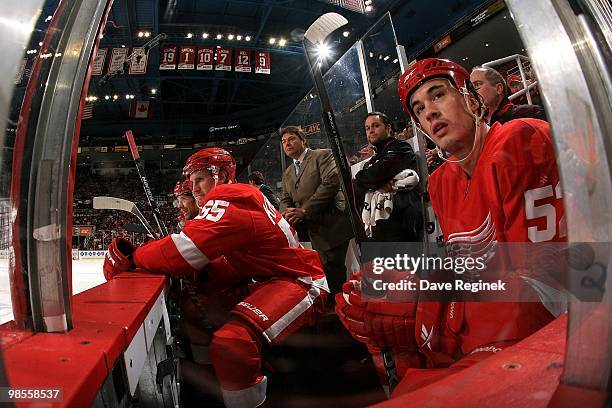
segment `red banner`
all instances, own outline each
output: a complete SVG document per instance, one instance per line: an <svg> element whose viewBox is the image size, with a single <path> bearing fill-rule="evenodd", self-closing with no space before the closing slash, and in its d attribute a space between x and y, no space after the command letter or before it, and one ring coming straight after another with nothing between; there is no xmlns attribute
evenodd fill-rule
<svg viewBox="0 0 612 408"><path fill-rule="evenodd" d="M181 46L180 48L178 68L179 70L184 69L195 69L195 47L191 46Z"/></svg>
<svg viewBox="0 0 612 408"><path fill-rule="evenodd" d="M103 48L97 50L92 66L92 75L102 75L106 56L107 54L107 49Z"/></svg>
<svg viewBox="0 0 612 408"><path fill-rule="evenodd" d="M176 69L176 46L164 46L162 49L162 53L161 58L159 70L172 70Z"/></svg>
<svg viewBox="0 0 612 408"><path fill-rule="evenodd" d="M217 48L215 55L215 70L231 71L232 67L232 57L231 50L226 48Z"/></svg>
<svg viewBox="0 0 612 408"><path fill-rule="evenodd" d="M213 70L213 47L199 47L198 51L197 70Z"/></svg>
<svg viewBox="0 0 612 408"><path fill-rule="evenodd" d="M255 54L255 73L266 74L270 74L270 53L268 52L257 51Z"/></svg>
<svg viewBox="0 0 612 408"><path fill-rule="evenodd" d="M73 229L73 236L93 236L93 234L94 226L74 226Z"/></svg>
<svg viewBox="0 0 612 408"><path fill-rule="evenodd" d="M250 49L236 49L236 55L235 72L251 72L251 53Z"/></svg>
<svg viewBox="0 0 612 408"><path fill-rule="evenodd" d="M144 47L135 47L132 49L132 53L129 68L129 75L139 75L146 74L147 66L147 58L148 56L146 52Z"/></svg>

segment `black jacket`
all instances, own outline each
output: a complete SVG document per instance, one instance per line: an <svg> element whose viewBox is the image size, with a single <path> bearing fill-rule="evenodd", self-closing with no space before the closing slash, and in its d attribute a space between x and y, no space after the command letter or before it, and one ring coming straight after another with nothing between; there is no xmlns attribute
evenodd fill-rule
<svg viewBox="0 0 612 408"><path fill-rule="evenodd" d="M279 210L279 208L280 202L278 197L274 193L270 187L264 184L262 184L258 186L259 189L262 193L270 202L274 207L275 209Z"/></svg>
<svg viewBox="0 0 612 408"><path fill-rule="evenodd" d="M507 100L503 100L500 104L499 108L492 116L490 123L491 125L496 122L503 124L513 119L522 118L535 118L543 120L547 120L545 113L542 107L535 105L516 105Z"/></svg>
<svg viewBox="0 0 612 408"><path fill-rule="evenodd" d="M408 169L417 170L416 157L410 144L406 141L390 137L374 146L376 153L368 162L363 169L355 175L355 190L357 202L361 211L367 191L374 191L381 187L403 170ZM416 188L411 190L406 190L395 192L393 200L393 210L388 220L378 221L376 226L372 230L372 240L382 242L413 242L422 240L423 226L423 216L422 207L419 195Z"/></svg>

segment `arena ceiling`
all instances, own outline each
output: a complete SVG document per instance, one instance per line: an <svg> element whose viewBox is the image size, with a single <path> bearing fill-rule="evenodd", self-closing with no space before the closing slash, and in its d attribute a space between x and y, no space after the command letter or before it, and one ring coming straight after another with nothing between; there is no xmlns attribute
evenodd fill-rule
<svg viewBox="0 0 612 408"><path fill-rule="evenodd" d="M89 94L98 98L93 106L93 118L83 122L81 137L84 143L106 143L115 139L119 141L125 129L132 129L144 143L198 143L211 138L210 127L236 126L241 132L279 126L297 104L313 87L300 41L304 30L322 14L332 11L343 14L349 21L347 38L339 34L335 46L339 54L361 36L388 11L395 17L398 40L409 48L418 48L449 28L460 19L490 1L476 0L437 0L434 8L428 0L372 0L372 11L360 13L332 4L343 2L336 0L115 0L99 47L109 49L124 47L129 49L141 46L162 32L166 37L159 46L150 50L147 71L144 75L119 74L104 78L100 76L92 77ZM270 75L236 72L184 70L159 71L160 47L171 44L239 48L270 52ZM132 102L126 95L133 95L134 100L151 100L152 113L147 120L131 118L129 113ZM276 39L275 44L270 44L270 38ZM149 32L148 37L138 35ZM280 46L281 38L287 42Z"/></svg>

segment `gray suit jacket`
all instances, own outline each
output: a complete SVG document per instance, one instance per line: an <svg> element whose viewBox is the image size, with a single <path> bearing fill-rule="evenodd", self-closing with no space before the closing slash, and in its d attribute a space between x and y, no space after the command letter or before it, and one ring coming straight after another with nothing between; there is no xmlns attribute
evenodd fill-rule
<svg viewBox="0 0 612 408"><path fill-rule="evenodd" d="M300 167L300 173L297 177L295 173L295 165L291 164L285 171L282 179L283 191L281 199L280 211L283 212L287 207L303 208L306 212L305 222L314 249L325 251L335 247L348 240L353 236L345 198L340 186L340 180L332 154L329 149L320 149L316 150L308 150Z"/></svg>

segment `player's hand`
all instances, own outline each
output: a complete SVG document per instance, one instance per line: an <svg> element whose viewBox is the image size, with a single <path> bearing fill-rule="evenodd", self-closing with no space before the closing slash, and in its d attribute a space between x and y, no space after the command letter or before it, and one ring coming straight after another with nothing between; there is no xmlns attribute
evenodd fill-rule
<svg viewBox="0 0 612 408"><path fill-rule="evenodd" d="M366 331L364 322L365 304L361 299L361 293L359 287L359 281L351 280L343 284L342 292L335 294L335 310L341 322L355 339L365 344L369 344L369 337Z"/></svg>
<svg viewBox="0 0 612 408"><path fill-rule="evenodd" d="M115 238L109 246L105 256L103 268L104 275L107 281L113 278L113 277L121 272L127 271L133 269L134 265L130 257L133 252L134 252L135 248L130 242L123 238Z"/></svg>

